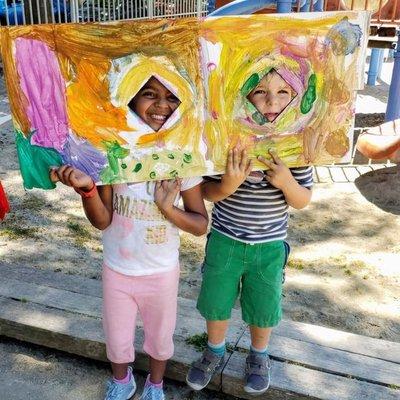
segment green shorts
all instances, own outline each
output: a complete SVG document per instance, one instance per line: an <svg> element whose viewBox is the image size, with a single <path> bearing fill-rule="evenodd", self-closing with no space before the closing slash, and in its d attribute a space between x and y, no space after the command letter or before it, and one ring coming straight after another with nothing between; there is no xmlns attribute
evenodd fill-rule
<svg viewBox="0 0 400 400"><path fill-rule="evenodd" d="M207 320L225 320L230 319L232 309L236 300L240 296L243 320L248 324L263 328L277 325L281 319L282 312L281 305L283 271L286 263L289 250L287 243L282 240L256 244L248 244L230 238L212 229L207 242L201 290L197 303L197 307L203 317Z"/></svg>

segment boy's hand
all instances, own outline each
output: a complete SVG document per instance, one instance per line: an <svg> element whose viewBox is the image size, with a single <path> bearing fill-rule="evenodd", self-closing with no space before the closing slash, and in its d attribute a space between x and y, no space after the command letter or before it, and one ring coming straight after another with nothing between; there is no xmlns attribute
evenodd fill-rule
<svg viewBox="0 0 400 400"><path fill-rule="evenodd" d="M58 168L52 168L50 171L50 178L53 183L60 181L64 184L71 187L85 191L89 191L94 185L92 178L83 172L78 169L72 167L68 165L64 165Z"/></svg>
<svg viewBox="0 0 400 400"><path fill-rule="evenodd" d="M261 156L258 157L258 160L264 164L269 168L266 172L266 178L273 186L282 190L283 191L288 187L292 185L295 180L290 170L284 163L277 155L273 150L267 150L271 156L273 161L271 161Z"/></svg>
<svg viewBox="0 0 400 400"><path fill-rule="evenodd" d="M178 177L177 179L169 180L157 181L156 183L154 197L155 202L158 207L163 213L167 213L173 209L175 200L177 196L181 189L181 181Z"/></svg>
<svg viewBox="0 0 400 400"><path fill-rule="evenodd" d="M248 159L248 157L246 149L242 149L235 147L234 149L229 150L227 162L226 170L225 174L221 176L221 189L225 194L230 195L235 192L237 188L241 185L252 170L252 161Z"/></svg>

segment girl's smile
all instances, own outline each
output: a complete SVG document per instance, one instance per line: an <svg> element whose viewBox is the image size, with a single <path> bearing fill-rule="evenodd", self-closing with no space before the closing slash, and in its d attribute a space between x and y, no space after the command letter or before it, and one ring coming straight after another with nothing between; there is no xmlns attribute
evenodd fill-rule
<svg viewBox="0 0 400 400"><path fill-rule="evenodd" d="M151 77L147 83L143 86L137 94L130 102L128 105L141 119L155 131L158 131L164 124L181 103L179 99L154 77Z"/></svg>

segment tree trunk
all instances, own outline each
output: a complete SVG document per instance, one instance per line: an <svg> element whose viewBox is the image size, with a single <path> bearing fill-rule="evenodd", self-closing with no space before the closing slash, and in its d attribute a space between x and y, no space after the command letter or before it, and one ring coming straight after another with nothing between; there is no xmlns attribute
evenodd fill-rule
<svg viewBox="0 0 400 400"><path fill-rule="evenodd" d="M24 4L26 9L24 10L26 22L28 24L48 23L52 23L52 19L51 10L52 10L51 5L52 0L25 0ZM30 13L32 9L32 14ZM31 8L30 6L31 3Z"/></svg>

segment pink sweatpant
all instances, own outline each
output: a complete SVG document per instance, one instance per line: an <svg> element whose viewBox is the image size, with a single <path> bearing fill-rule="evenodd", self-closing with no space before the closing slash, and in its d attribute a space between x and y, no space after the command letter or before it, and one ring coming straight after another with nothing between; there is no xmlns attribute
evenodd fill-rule
<svg viewBox="0 0 400 400"><path fill-rule="evenodd" d="M126 363L134 361L134 348L133 344L137 313L139 311L143 324L145 337L143 349L148 355L157 360L166 360L172 357L174 351L173 338L176 323L178 286L179 278L179 267L171 271L164 273L146 276L130 276L121 274L104 265L102 278L103 284L103 324L106 340L107 358L114 363Z"/></svg>

